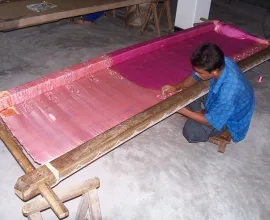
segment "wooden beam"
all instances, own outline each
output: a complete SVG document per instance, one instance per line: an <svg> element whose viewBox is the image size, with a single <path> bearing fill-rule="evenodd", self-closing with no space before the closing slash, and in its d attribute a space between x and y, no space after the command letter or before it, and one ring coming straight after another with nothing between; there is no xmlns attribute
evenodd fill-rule
<svg viewBox="0 0 270 220"><path fill-rule="evenodd" d="M212 21L204 18L200 18L201 21L206 22L210 22Z"/></svg>
<svg viewBox="0 0 270 220"><path fill-rule="evenodd" d="M42 185L39 185L38 189L41 194L45 199L48 203L54 212L58 217L60 219L67 217L69 215L69 211L68 210L65 206L60 200L56 194L54 193L52 189L45 184L40 184Z"/></svg>
<svg viewBox="0 0 270 220"><path fill-rule="evenodd" d="M60 178L65 178L79 170L117 147L128 140L150 127L171 115L190 103L208 92L209 86L209 82L205 81L201 81L193 86L181 92L170 97L158 104L153 106L141 113L136 115L129 119L85 143L52 161L51 164L59 173ZM39 193L38 188L40 184L45 183L50 186L56 183L55 175L44 165L37 169L19 178L15 186L15 191L18 196L24 200L31 199ZM243 60L238 63L242 71L246 71L269 59L270 59L270 47L267 48Z"/></svg>
<svg viewBox="0 0 270 220"><path fill-rule="evenodd" d="M94 178L85 181L79 184L75 185L70 188L63 191L57 191L55 192L61 201L62 202L64 202L73 199L82 195L93 189L99 188L100 184L100 182L98 178ZM43 211L49 208L50 208L50 206L46 199L44 198L39 197L28 203L24 205L22 211L24 216L30 216L35 213Z"/></svg>

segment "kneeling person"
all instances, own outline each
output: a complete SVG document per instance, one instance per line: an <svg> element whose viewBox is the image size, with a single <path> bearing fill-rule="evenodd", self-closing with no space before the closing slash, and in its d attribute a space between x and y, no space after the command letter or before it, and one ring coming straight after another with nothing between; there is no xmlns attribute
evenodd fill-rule
<svg viewBox="0 0 270 220"><path fill-rule="evenodd" d="M210 80L210 87L208 95L206 95L195 101L186 107L181 109L179 113L189 118L185 124L183 130L183 134L189 143L206 142L211 137L219 135L228 128L234 142L238 142L244 139L248 131L251 119L254 111L255 101L253 89L249 82L236 63L230 59L224 56L223 52L216 44L204 44L195 50L191 58L191 62L194 72L184 80L176 85L165 85L162 89L162 93L165 95L180 90L182 90L192 85L201 80ZM204 108L203 110L201 106L203 102Z"/></svg>

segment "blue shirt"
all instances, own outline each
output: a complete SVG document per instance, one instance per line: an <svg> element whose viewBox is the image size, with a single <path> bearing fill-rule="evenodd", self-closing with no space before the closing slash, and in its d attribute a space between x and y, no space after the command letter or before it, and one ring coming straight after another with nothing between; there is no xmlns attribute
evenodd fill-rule
<svg viewBox="0 0 270 220"><path fill-rule="evenodd" d="M244 139L248 131L250 123L254 110L255 105L255 101L253 89L249 82L236 63L229 58L225 57L225 66L222 73L216 83L214 78L210 79L210 87L208 95L205 106L207 113L205 116L206 120L216 129L219 130L225 125L226 125L231 135L234 142L238 142ZM192 75L196 81L200 81L200 78L196 76L193 71Z"/></svg>

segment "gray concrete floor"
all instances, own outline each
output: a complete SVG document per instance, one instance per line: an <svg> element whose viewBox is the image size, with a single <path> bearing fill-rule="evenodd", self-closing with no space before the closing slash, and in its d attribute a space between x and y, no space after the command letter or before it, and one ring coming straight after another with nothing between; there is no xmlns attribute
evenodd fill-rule
<svg viewBox="0 0 270 220"><path fill-rule="evenodd" d="M269 197L270 189L270 164L269 160L270 154L268 140L270 125L269 112L270 80L268 75L270 64L267 62L246 73L254 88L257 102L256 108L249 132L245 140L240 143L229 145L225 154L218 154L216 146L209 143L187 144L182 135L181 130L184 123L178 115L174 115L134 138L59 184L57 188L66 188L76 183L94 177L99 177L102 187L98 190L103 218L108 219L126 220L133 219L155 219L208 220L212 219L233 220L258 220L269 219L270 213L270 201ZM96 25L80 26L69 23L65 20L58 22L6 33L0 33L0 89L4 90L82 61L87 60L111 51L153 38L154 32L141 37L136 29L126 30L122 19L102 18ZM13 187L17 179L24 173L1 142L0 147L0 219L6 220L15 219L25 219L21 213L21 208L24 203L15 196ZM261 23L262 17L265 10L234 0L231 6L220 0L215 0L212 5L210 18L222 20L239 26L250 33L262 36ZM79 200L77 199L66 203L71 215L66 219L74 219ZM56 219L51 210L43 212L43 218L51 220ZM257 83L258 76L263 76L263 83ZM172 1L172 12L176 7L176 2Z"/></svg>

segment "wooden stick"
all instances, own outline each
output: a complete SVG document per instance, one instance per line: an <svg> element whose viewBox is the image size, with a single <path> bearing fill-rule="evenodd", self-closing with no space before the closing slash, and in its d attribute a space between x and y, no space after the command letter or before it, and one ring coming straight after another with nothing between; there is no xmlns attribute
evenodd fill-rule
<svg viewBox="0 0 270 220"><path fill-rule="evenodd" d="M116 18L116 9L113 9L112 12L114 18Z"/></svg>
<svg viewBox="0 0 270 220"><path fill-rule="evenodd" d="M45 184L40 184L42 185L39 185L38 189L43 197L45 198L48 203L59 219L61 219L66 217L69 215L69 211L68 210L65 206L60 200L56 194L54 193L52 189Z"/></svg>
<svg viewBox="0 0 270 220"><path fill-rule="evenodd" d="M89 191L83 195L77 212L76 219L77 220L84 220L87 212L89 210L91 218L91 220L100 220L102 219L100 209L99 201L97 191L98 190L94 189L90 191Z"/></svg>
<svg viewBox="0 0 270 220"><path fill-rule="evenodd" d="M142 34L143 34L148 25L148 24L150 21L150 20L152 13L152 7L150 6L148 11L147 14L146 18L142 26L141 33Z"/></svg>
<svg viewBox="0 0 270 220"><path fill-rule="evenodd" d="M206 22L212 22L209 20L204 18L200 18L201 21Z"/></svg>
<svg viewBox="0 0 270 220"><path fill-rule="evenodd" d="M218 152L223 153L225 152L227 144L226 142L220 142L218 145Z"/></svg>
<svg viewBox="0 0 270 220"><path fill-rule="evenodd" d="M159 21L160 21L166 10L165 5L165 3L162 7L162 8L159 14Z"/></svg>
<svg viewBox="0 0 270 220"><path fill-rule="evenodd" d="M88 198L87 193L85 193L81 196L83 197L81 198L79 206L77 211L75 220L84 220L88 210L89 210Z"/></svg>
<svg viewBox="0 0 270 220"><path fill-rule="evenodd" d="M171 13L170 4L169 0L168 0L164 2L165 7L166 7L167 18L168 24L168 28L170 32L173 28L172 19Z"/></svg>
<svg viewBox="0 0 270 220"><path fill-rule="evenodd" d="M157 3L152 3L151 5L153 14L154 16L154 20L157 33L157 36L160 36L160 25L157 12Z"/></svg>
<svg viewBox="0 0 270 220"><path fill-rule="evenodd" d="M91 216L91 220L100 220L102 219L101 214L99 201L98 194L96 189L89 191L87 194L88 199L89 203L90 214Z"/></svg>
<svg viewBox="0 0 270 220"><path fill-rule="evenodd" d="M56 194L59 198L61 202L64 202L75 198L84 194L90 190L96 189L100 186L100 182L98 178L94 178L83 182L74 186L72 186L71 190L70 188L60 192L56 190ZM33 213L40 212L49 208L50 208L50 206L45 198L37 198L30 202L24 205L22 211L24 216L29 216L33 214Z"/></svg>

